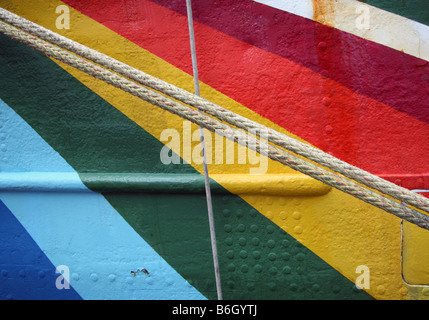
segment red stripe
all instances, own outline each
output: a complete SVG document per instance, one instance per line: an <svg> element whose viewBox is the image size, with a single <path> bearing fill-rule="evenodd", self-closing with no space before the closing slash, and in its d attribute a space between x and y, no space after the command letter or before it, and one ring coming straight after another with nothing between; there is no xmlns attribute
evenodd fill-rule
<svg viewBox="0 0 429 320"><path fill-rule="evenodd" d="M429 198L429 192L419 192L419 194L420 194L428 198Z"/></svg>
<svg viewBox="0 0 429 320"><path fill-rule="evenodd" d="M429 63L395 50L295 15L249 0L219 1L205 0L193 1L193 16L195 20L240 40L298 63L326 76L357 92L387 104L420 120L429 123L428 101L429 95ZM152 1L186 16L186 5L184 0L153 0Z"/></svg>
<svg viewBox="0 0 429 320"><path fill-rule="evenodd" d="M376 174L386 174L427 173L429 168L426 159L429 154L429 145L426 141L429 131L429 125L385 104L353 91L342 84L297 63L273 53L239 40L200 23L195 23L200 79L216 89L304 139L344 160ZM67 0L65 2L135 43L190 74L192 73L186 17L168 9L147 1L141 2L135 7L128 8L113 0L84 2L76 0ZM334 61L339 59L338 65L344 64L348 57L340 55L326 58L334 70ZM316 57L329 56L329 50L323 52L324 46L318 46L319 53L312 52ZM404 76L404 80L393 87L405 86L408 80L414 78L414 74ZM361 75L355 70L342 76L346 81L350 77L356 79L356 74ZM303 41L303 46L314 47L313 37L308 41ZM365 86L366 78L362 75L356 82ZM366 48L356 48L364 56L369 55ZM409 62L409 56L401 55L404 62ZM386 91L393 92L394 88L387 86ZM381 58L370 50L376 60ZM391 80L386 75L382 75L384 80ZM386 51L378 45L381 54Z"/></svg>

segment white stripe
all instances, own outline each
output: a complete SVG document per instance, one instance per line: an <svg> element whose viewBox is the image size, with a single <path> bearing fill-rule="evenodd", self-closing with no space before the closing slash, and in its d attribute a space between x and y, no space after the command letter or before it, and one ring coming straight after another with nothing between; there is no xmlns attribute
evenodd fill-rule
<svg viewBox="0 0 429 320"><path fill-rule="evenodd" d="M310 0L253 0L256 2L263 4L307 18L357 36L417 57L429 62L429 26L420 23L401 16L366 4L353 0L340 0L334 1L322 0L318 0L318 7L325 7L322 14L316 15L317 9L313 7L314 2Z"/></svg>
<svg viewBox="0 0 429 320"><path fill-rule="evenodd" d="M253 0L255 1L281 10L286 11L305 18L312 19L313 17L313 13L312 0L302 0L298 1L294 0Z"/></svg>

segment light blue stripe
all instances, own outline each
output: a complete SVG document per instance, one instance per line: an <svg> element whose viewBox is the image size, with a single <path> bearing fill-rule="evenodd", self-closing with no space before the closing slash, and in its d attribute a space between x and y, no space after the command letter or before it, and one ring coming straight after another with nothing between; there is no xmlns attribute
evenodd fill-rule
<svg viewBox="0 0 429 320"><path fill-rule="evenodd" d="M82 182L79 177L79 175L74 172L0 172L0 191L17 191L21 192L25 191L46 192L91 192Z"/></svg>
<svg viewBox="0 0 429 320"><path fill-rule="evenodd" d="M64 265L68 266L70 271L70 285L85 299L207 299L194 288L157 254L101 195L88 190L84 193L38 192L1 192L0 198L13 213L55 266ZM1 164L0 171L24 172L69 172L68 177L76 183L80 183L82 188L86 188L80 181L77 174L56 151L51 148L34 130L7 105L0 99L0 128ZM150 272L150 277L140 272L135 276L130 272L144 269Z"/></svg>

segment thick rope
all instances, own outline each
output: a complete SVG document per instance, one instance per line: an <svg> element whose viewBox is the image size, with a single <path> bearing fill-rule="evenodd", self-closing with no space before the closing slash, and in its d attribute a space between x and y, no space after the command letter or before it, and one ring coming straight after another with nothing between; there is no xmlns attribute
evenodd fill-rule
<svg viewBox="0 0 429 320"><path fill-rule="evenodd" d="M392 197L404 203L429 213L429 199L349 164L317 148L313 147L237 114L196 95L154 77L76 42L14 14L0 7L0 19L5 21L23 30L99 64L139 83L156 90L194 107L232 125L244 130L265 131L267 140L272 143L304 157L359 183Z"/></svg>
<svg viewBox="0 0 429 320"><path fill-rule="evenodd" d="M269 144L265 145L253 137L243 132L201 113L197 110L193 109L132 81L92 62L86 60L16 28L0 20L0 31L55 59L68 64L90 75L115 86L161 108L236 142L272 159L288 166L295 170L303 173L366 202L398 217L417 225L422 228L429 230L429 217L416 210L347 179L343 176L329 171L275 146Z"/></svg>

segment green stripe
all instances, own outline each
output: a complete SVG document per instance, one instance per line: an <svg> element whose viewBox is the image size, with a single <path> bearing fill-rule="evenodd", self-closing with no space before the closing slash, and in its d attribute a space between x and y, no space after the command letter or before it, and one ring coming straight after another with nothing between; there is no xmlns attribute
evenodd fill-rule
<svg viewBox="0 0 429 320"><path fill-rule="evenodd" d="M395 14L400 15L409 19L414 20L423 24L429 25L429 0L359 0L359 1L381 9L387 11L391 12Z"/></svg>
<svg viewBox="0 0 429 320"><path fill-rule="evenodd" d="M0 97L39 133L81 176L82 181L90 187L97 183L89 173L127 172L132 173L200 174L189 165L162 165L159 155L163 144L145 131L49 59L34 51L4 36L0 36ZM293 238L238 197L224 190L223 194L213 194L213 200L224 299L370 299L369 295L362 291L355 289L354 284ZM216 299L216 294L205 195L201 194L150 193L136 192L104 192L104 196L134 229L178 272L209 299ZM217 190L223 187L213 184Z"/></svg>
<svg viewBox="0 0 429 320"><path fill-rule="evenodd" d="M132 192L155 193L184 193L191 194L196 193L205 194L205 183L204 176L195 174L163 173L159 174L137 173L80 173L81 179L85 181L86 185L94 191L99 192ZM217 193L226 191L218 185L212 188L212 192Z"/></svg>

